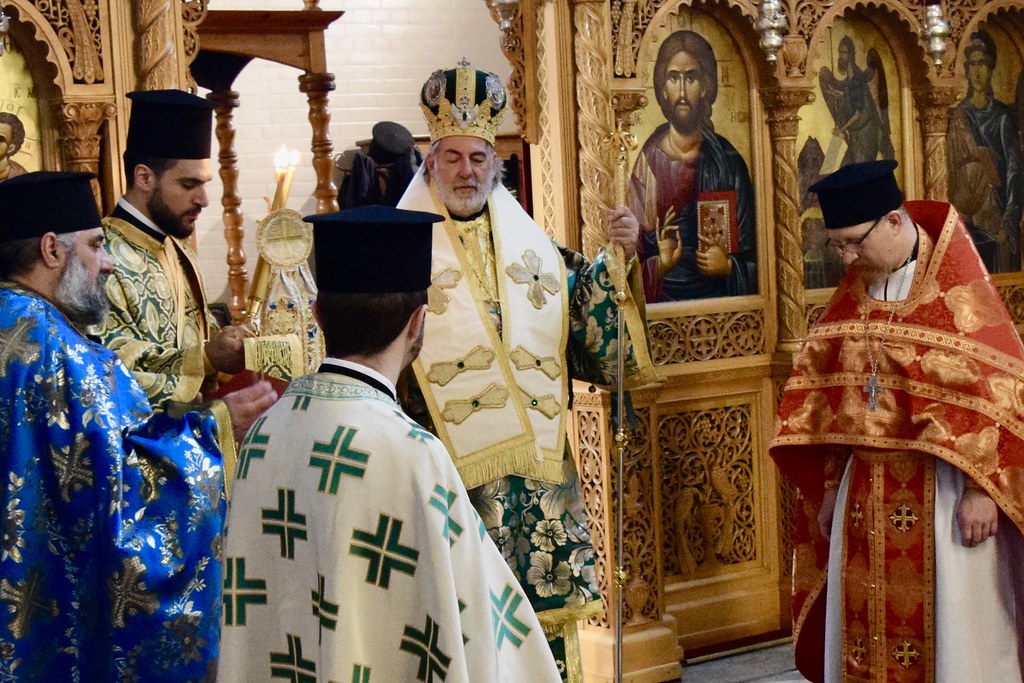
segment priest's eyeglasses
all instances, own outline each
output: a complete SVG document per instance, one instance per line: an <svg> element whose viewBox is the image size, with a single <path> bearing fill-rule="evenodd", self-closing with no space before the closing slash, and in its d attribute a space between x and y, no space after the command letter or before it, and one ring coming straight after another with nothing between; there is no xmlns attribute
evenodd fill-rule
<svg viewBox="0 0 1024 683"><path fill-rule="evenodd" d="M858 238L845 241L840 241L828 238L825 243L828 248L841 255L849 249L855 252L874 230L883 220L887 216L883 215L870 227L868 231Z"/></svg>

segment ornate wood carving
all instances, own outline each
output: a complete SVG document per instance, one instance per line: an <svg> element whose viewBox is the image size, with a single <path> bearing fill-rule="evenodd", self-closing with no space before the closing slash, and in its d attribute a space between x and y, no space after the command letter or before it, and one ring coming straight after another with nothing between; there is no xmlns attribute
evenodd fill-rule
<svg viewBox="0 0 1024 683"><path fill-rule="evenodd" d="M326 213L338 210L337 189L333 181L333 150L332 141L329 133L330 113L328 106L328 92L335 90L335 79L332 73L305 73L299 77L299 90L306 94L309 106L308 116L313 132L311 146L313 157L312 164L316 173L317 185L314 193L317 200L316 213Z"/></svg>
<svg viewBox="0 0 1024 683"><path fill-rule="evenodd" d="M663 612L662 580L663 576L659 545L657 494L660 465L657 455L651 451L650 432L652 395L641 394L634 396L642 405L636 409L637 427L631 434L623 460L623 556L621 563L627 574L623 592L624 602L623 623L629 627L659 621ZM600 589L606 605L605 611L588 622L609 629L614 622L617 603L612 573L616 563L614 522L617 513L614 495L618 484L609 421L610 399L608 393L575 391L573 415L577 436L579 473L589 520Z"/></svg>
<svg viewBox="0 0 1024 683"><path fill-rule="evenodd" d="M947 196L947 187L948 175L945 138L946 134L949 108L957 102L960 88L952 87L927 86L913 91L918 109L918 120L921 125L925 159L924 175L925 195L927 199L945 200Z"/></svg>
<svg viewBox="0 0 1024 683"><path fill-rule="evenodd" d="M614 193L614 169L605 140L613 131L610 87L606 76L610 72L608 46L604 38L607 34L607 11L602 2L578 2L573 6L574 44L577 63L578 136L581 191L580 202L583 221L582 234L582 251L591 258L606 241L603 209L609 206Z"/></svg>
<svg viewBox="0 0 1024 683"><path fill-rule="evenodd" d="M509 27L503 30L500 41L501 49L512 69L505 85L509 93L509 106L513 113L519 132L527 142L533 144L537 142L537 124L530 115L532 100L529 90L531 85L527 67L527 54L524 37L536 35L535 25L533 31L527 31L527 24L534 20L534 14L531 10L540 11L544 3L540 2L525 10L522 3L515 5ZM492 19L497 23L501 21L495 6L489 6Z"/></svg>
<svg viewBox="0 0 1024 683"><path fill-rule="evenodd" d="M805 309L806 325L808 329L814 325L827 308L827 303L815 303L807 305Z"/></svg>
<svg viewBox="0 0 1024 683"><path fill-rule="evenodd" d="M59 38L72 69L72 75L75 83L90 84L104 82L101 29L100 4L92 0L32 0L32 5L46 20Z"/></svg>
<svg viewBox="0 0 1024 683"><path fill-rule="evenodd" d="M700 314L648 321L648 335L652 350L652 357L656 366L728 358L746 357L765 353L764 311L759 308L752 310Z"/></svg>
<svg viewBox="0 0 1024 683"><path fill-rule="evenodd" d="M792 563L791 559L793 554L796 511L796 506L799 495L795 485L789 480L784 477L779 477L779 484L780 564L780 573L783 578L788 578L792 576Z"/></svg>
<svg viewBox="0 0 1024 683"><path fill-rule="evenodd" d="M206 16L208 0L181 0L182 24L183 28L182 43L184 63L190 89L197 89L194 80L188 72L188 68L198 54L200 47L197 28Z"/></svg>
<svg viewBox="0 0 1024 683"><path fill-rule="evenodd" d="M604 449L608 441L608 425L599 393L575 392L573 404L573 412L580 483L590 528L591 540L595 556L595 569L601 594L605 599L606 606L613 604L611 571L614 565L613 551L615 546L613 532L609 525L615 518L609 504L609 500L612 484L607 476ZM607 609L589 622L607 629L611 622Z"/></svg>
<svg viewBox="0 0 1024 683"><path fill-rule="evenodd" d="M110 102L63 102L58 105L58 117L61 123L59 137L59 141L66 170L99 174L101 143L100 129L103 123L116 117L116 106ZM98 182L94 180L93 185L98 204L102 205Z"/></svg>
<svg viewBox="0 0 1024 683"><path fill-rule="evenodd" d="M657 476L661 469L651 445L651 408L643 407L636 410L636 428L631 432L623 460L623 565L627 573L624 589L624 604L623 623L629 627L658 620L661 616L663 566L657 544L661 535L657 529L656 489L658 485ZM618 481L613 470L610 485L617 491Z"/></svg>
<svg viewBox="0 0 1024 683"><path fill-rule="evenodd" d="M153 90L171 87L177 85L177 71L173 9L172 0L133 0L133 27L135 31L135 61L136 79L135 90Z"/></svg>
<svg viewBox="0 0 1024 683"><path fill-rule="evenodd" d="M535 23L537 35L542 37L535 42L537 70L536 74L538 98L538 144L536 150L539 154L541 180L540 187L541 201L539 205L541 216L535 216L548 235L554 237L553 228L556 222L555 210L556 204L556 163L554 151L557 130L552 130L552 120L545 105L551 96L551 79L554 74L550 73L547 66L547 57L548 41L545 34L549 27L546 25L544 4L539 2L533 5L535 12Z"/></svg>
<svg viewBox="0 0 1024 683"><path fill-rule="evenodd" d="M776 256L779 299L779 345L795 343L807 333L802 308L802 299L804 288L803 258L796 142L799 108L813 100L813 91L809 88L794 88L774 87L763 94L772 141L772 171L773 177Z"/></svg>
<svg viewBox="0 0 1024 683"><path fill-rule="evenodd" d="M999 286L998 289L1015 324L1019 326L1024 324L1024 285L1018 284L1010 284L1012 285Z"/></svg>
<svg viewBox="0 0 1024 683"><path fill-rule="evenodd" d="M717 567L752 561L757 557L757 528L752 445L751 405L734 405L662 416L657 427L663 467L661 496L666 575L691 576L697 573L705 574Z"/></svg>
<svg viewBox="0 0 1024 683"><path fill-rule="evenodd" d="M636 77L636 66L640 44L651 21L663 6L670 4L670 0L610 0L610 9L612 44L614 48L614 76L619 77ZM728 4L736 7L746 16L752 18L757 16L756 4L751 0L734 0ZM691 4L685 1L679 4Z"/></svg>
<svg viewBox="0 0 1024 683"><path fill-rule="evenodd" d="M223 232L227 245L226 262L228 266L228 283L230 292L229 307L233 322L238 323L242 321L247 298L247 280L246 257L243 247L245 233L238 186L237 154L234 148L235 132L233 125L233 112L239 105L239 93L231 89L208 93L207 98L213 102L216 122L215 133L218 144L219 174L223 184L222 205Z"/></svg>
<svg viewBox="0 0 1024 683"><path fill-rule="evenodd" d="M515 16L509 29L502 32L501 43L501 49L512 67L512 71L506 84L510 94L510 104L519 130L529 142L536 142L534 130L528 137L527 132L529 126L527 112L528 99L523 36L523 14L521 10L521 6L517 5Z"/></svg>

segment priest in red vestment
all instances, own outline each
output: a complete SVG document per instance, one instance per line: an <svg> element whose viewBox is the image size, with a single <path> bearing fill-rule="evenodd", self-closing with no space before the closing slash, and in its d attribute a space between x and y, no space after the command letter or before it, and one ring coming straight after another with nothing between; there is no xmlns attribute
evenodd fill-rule
<svg viewBox="0 0 1024 683"><path fill-rule="evenodd" d="M814 185L833 247L849 267L825 313L807 334L782 397L770 455L798 489L793 578L796 658L799 669L812 681L1021 681L1024 621L1024 351L1015 326L954 207L935 201L904 202L894 174L894 160L848 165Z"/></svg>

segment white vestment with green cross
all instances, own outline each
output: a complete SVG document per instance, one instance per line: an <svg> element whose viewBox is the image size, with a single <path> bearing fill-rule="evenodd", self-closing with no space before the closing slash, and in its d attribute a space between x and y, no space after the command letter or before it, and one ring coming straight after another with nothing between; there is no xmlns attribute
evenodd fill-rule
<svg viewBox="0 0 1024 683"><path fill-rule="evenodd" d="M224 558L223 626L218 680L389 683L412 681L543 683L560 679L543 631L515 576L488 536L442 443L404 414L392 397L358 378L322 373L296 379L277 403L253 425L243 443L231 500Z"/></svg>

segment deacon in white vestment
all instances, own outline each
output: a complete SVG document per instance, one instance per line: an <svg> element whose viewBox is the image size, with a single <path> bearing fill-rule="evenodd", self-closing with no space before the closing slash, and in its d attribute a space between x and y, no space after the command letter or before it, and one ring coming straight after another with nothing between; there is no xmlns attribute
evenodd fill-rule
<svg viewBox="0 0 1024 683"><path fill-rule="evenodd" d="M244 442L230 508L225 553L224 623L219 681L357 681L538 682L560 680L541 625L517 581L487 533L442 442L405 415L395 399L395 380L421 347L429 277L431 228L438 215L379 207L361 208L306 218L314 223L318 289L317 309L329 355L317 374L296 379L275 406L253 426ZM372 258L390 244L403 244L386 263ZM329 262L345 253L346 263Z"/></svg>

